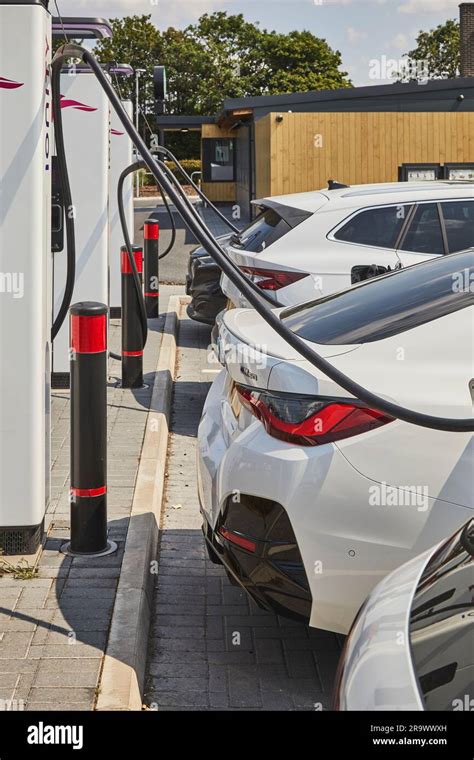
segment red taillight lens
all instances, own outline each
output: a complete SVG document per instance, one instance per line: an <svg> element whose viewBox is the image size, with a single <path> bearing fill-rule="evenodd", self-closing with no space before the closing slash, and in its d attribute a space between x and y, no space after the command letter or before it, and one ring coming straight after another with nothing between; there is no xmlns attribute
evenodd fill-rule
<svg viewBox="0 0 474 760"><path fill-rule="evenodd" d="M231 531L224 527L221 527L219 530L220 535L227 540L232 543L252 553L256 552L256 544L253 540L248 539L240 534Z"/></svg>
<svg viewBox="0 0 474 760"><path fill-rule="evenodd" d="M254 278L254 284L262 290L276 291L282 288L309 276L309 274L304 272L285 271L279 270L273 270L248 266L239 266L242 272Z"/></svg>
<svg viewBox="0 0 474 760"><path fill-rule="evenodd" d="M274 437L295 444L309 446L319 445L357 435L376 428L391 422L394 418L360 404L356 401L352 402L272 393L241 386L236 387L242 402L262 423L269 434Z"/></svg>

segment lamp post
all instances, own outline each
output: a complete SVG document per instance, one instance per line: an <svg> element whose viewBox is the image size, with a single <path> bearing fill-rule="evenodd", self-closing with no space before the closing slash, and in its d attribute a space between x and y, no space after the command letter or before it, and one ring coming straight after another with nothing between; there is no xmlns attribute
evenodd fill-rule
<svg viewBox="0 0 474 760"><path fill-rule="evenodd" d="M139 78L141 74L146 72L146 70L141 68L136 68L135 71L135 124L137 132L139 131ZM139 174L137 170L136 177L136 197L139 197Z"/></svg>

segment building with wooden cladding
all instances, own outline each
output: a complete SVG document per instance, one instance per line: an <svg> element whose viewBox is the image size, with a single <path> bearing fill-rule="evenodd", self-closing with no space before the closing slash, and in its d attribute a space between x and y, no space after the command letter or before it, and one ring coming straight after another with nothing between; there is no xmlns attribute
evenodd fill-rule
<svg viewBox="0 0 474 760"><path fill-rule="evenodd" d="M431 81L425 84L396 84L276 96L265 96L224 101L223 111L215 117L193 117L192 124L188 117L162 116L159 120L160 129L200 129L201 135L203 168L202 188L212 201L238 203L245 218L250 214L250 200L263 197L312 190L326 186L329 177L348 184L397 181L401 164L423 164L474 163L474 76L449 80Z"/></svg>
<svg viewBox="0 0 474 760"><path fill-rule="evenodd" d="M244 219L251 214L251 200L269 196L312 190L326 186L329 178L348 184L397 181L401 166L408 164L442 166L451 164L474 165L474 3L462 3L461 8L461 47L462 77L418 83L399 83L333 90L224 100L222 111L214 117L158 116L158 128L165 132L169 129L199 129L201 133L202 157L202 188L212 201L237 203Z"/></svg>

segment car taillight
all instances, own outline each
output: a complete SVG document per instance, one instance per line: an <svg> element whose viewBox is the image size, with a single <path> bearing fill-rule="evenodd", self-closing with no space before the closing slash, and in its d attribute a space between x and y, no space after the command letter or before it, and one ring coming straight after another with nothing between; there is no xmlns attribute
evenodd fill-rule
<svg viewBox="0 0 474 760"><path fill-rule="evenodd" d="M312 446L324 444L363 433L391 422L394 418L367 407L357 401L343 401L288 394L278 394L237 385L237 390L242 403L250 412L260 420L270 435L281 440L299 445Z"/></svg>
<svg viewBox="0 0 474 760"><path fill-rule="evenodd" d="M243 548L252 553L256 553L256 543L253 541L238 533L229 530L223 526L219 530L220 535L227 540L242 548Z"/></svg>
<svg viewBox="0 0 474 760"><path fill-rule="evenodd" d="M251 276L253 281L256 286L263 290L277 291L282 288L298 281L309 275L309 273L301 272L277 270L273 270L248 266L239 266L240 270L244 273Z"/></svg>

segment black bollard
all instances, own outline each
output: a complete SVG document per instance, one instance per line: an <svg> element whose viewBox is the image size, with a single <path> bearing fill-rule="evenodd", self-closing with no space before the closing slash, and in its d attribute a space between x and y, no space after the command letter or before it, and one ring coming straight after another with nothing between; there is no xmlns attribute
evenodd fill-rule
<svg viewBox="0 0 474 760"><path fill-rule="evenodd" d="M144 293L146 312L148 318L157 318L159 314L159 224L155 219L149 219L144 222L143 234L144 240Z"/></svg>
<svg viewBox="0 0 474 760"><path fill-rule="evenodd" d="M121 268L122 276L121 280L122 296L122 388L138 388L143 386L143 335L140 308L140 303L126 246L121 247ZM138 274L141 282L143 263L142 246L133 246L132 251Z"/></svg>
<svg viewBox="0 0 474 760"><path fill-rule="evenodd" d="M70 501L71 529L70 554L94 554L106 551L108 547L107 536L107 398L106 394L107 372L107 306L94 302L81 302L70 307L70 343L71 441L70 450L71 464Z"/></svg>

